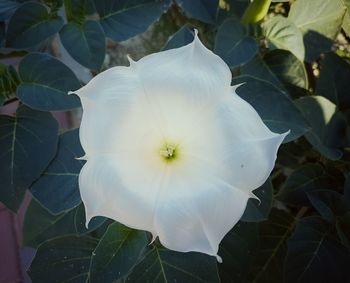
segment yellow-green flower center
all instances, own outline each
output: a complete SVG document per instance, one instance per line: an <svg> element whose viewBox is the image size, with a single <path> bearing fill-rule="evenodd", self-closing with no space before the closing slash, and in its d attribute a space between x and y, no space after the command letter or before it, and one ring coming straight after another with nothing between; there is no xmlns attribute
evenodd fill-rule
<svg viewBox="0 0 350 283"><path fill-rule="evenodd" d="M170 162L174 160L178 157L178 147L174 144L169 143L165 143L161 148L159 152L161 156L166 162Z"/></svg>

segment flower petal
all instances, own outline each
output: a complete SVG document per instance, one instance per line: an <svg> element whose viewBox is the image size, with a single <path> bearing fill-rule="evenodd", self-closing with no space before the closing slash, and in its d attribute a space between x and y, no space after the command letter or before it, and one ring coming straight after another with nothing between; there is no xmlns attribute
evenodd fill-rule
<svg viewBox="0 0 350 283"><path fill-rule="evenodd" d="M197 127L187 138L183 146L188 152L183 154L191 155L199 160L218 168L218 173L222 178L232 185L240 189L250 192L260 186L265 182L272 170L276 159L277 151L284 138L289 133L281 134L277 134L272 132L268 129L252 106L240 98L235 93L222 101L221 105L217 108L213 114L208 116L201 122L202 126Z"/></svg>
<svg viewBox="0 0 350 283"><path fill-rule="evenodd" d="M146 139L155 135L157 137L160 135L157 118L151 113L142 88L138 82L138 78L132 68L126 67L114 67L98 75L94 78L86 85L75 92L81 99L83 110L83 115L80 130L80 140L85 152L88 157L94 154L109 153L117 153L129 149L134 151L139 149L139 141ZM158 132L158 134L153 134L153 132Z"/></svg>
<svg viewBox="0 0 350 283"><path fill-rule="evenodd" d="M157 193L164 174L164 167L159 167L159 163L155 164L153 159L147 160L138 160L133 157L125 156L106 156L103 155L90 158L84 166L79 176L79 184L81 196L85 206L87 224L93 216L104 216L108 217L133 228L150 231L155 234L153 226L153 216Z"/></svg>
<svg viewBox="0 0 350 283"><path fill-rule="evenodd" d="M162 123L165 135L169 134L168 129L180 124L182 113L192 114L182 125L182 131L187 131L187 127L192 127L191 123L196 121L209 106L211 108L213 104L217 104L224 95L230 92L231 73L229 68L223 60L205 47L196 35L193 42L183 47L152 54L141 59L133 66L137 74L152 108L157 112Z"/></svg>
<svg viewBox="0 0 350 283"><path fill-rule="evenodd" d="M155 215L155 222L154 226L161 243L166 247L173 250L184 252L193 251L202 252L210 255L217 256L218 248L220 242L225 235L239 220L244 212L249 197L249 194L235 188L229 184L215 176L211 173L216 169L194 160L179 170L171 171L167 177L159 192Z"/></svg>

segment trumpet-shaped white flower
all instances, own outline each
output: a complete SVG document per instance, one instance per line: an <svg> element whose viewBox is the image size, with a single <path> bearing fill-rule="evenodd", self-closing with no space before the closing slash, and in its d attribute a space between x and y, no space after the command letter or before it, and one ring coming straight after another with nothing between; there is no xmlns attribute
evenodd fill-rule
<svg viewBox="0 0 350 283"><path fill-rule="evenodd" d="M136 62L131 61L129 67L114 67L96 76L85 86L75 92L82 100L83 114L80 130L80 138L87 162L81 170L79 178L80 194L85 205L87 222L93 217L99 215L111 218L130 227L150 231L167 248L180 252L195 251L217 256L218 246L223 237L241 218L249 198L254 196L251 192L264 183L274 166L277 150L285 136L271 132L264 124L255 110L235 93L236 86L231 86L231 73L227 65L201 43L196 34L193 42L183 47L149 55Z"/></svg>

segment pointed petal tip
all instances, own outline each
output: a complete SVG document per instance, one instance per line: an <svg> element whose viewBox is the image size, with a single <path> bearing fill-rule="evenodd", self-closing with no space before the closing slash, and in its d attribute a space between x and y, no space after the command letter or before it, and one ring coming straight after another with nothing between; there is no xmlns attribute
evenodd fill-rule
<svg viewBox="0 0 350 283"><path fill-rule="evenodd" d="M67 95L68 93L68 95L77 94L77 91L68 91Z"/></svg>
<svg viewBox="0 0 350 283"><path fill-rule="evenodd" d="M87 155L85 155L81 157L75 157L75 160L85 160L85 162L88 158Z"/></svg>
<svg viewBox="0 0 350 283"><path fill-rule="evenodd" d="M147 245L149 245L153 244L157 237L157 235L152 233L152 238L149 244Z"/></svg>
<svg viewBox="0 0 350 283"><path fill-rule="evenodd" d="M246 84L246 82L243 82L232 86L231 87L234 92L240 87L241 87L241 86Z"/></svg>
<svg viewBox="0 0 350 283"><path fill-rule="evenodd" d="M129 66L129 67L133 67L137 65L136 64L137 62L133 60L129 54L126 55L130 65Z"/></svg>
<svg viewBox="0 0 350 283"><path fill-rule="evenodd" d="M198 39L198 29L194 28L194 39Z"/></svg>
<svg viewBox="0 0 350 283"><path fill-rule="evenodd" d="M260 206L261 203L261 200L253 193L251 192L249 195L249 197L254 199L258 200Z"/></svg>
<svg viewBox="0 0 350 283"><path fill-rule="evenodd" d="M86 212L86 218L85 225L86 229L90 229L88 228L90 220L94 217L92 215L88 215Z"/></svg>
<svg viewBox="0 0 350 283"><path fill-rule="evenodd" d="M216 257L218 263L221 263L219 264L223 263L223 262L222 258L218 255L214 256Z"/></svg>

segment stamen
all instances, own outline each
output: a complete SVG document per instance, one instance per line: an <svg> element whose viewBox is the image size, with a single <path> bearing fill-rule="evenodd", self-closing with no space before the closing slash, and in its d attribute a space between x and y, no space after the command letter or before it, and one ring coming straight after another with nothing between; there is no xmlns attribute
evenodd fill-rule
<svg viewBox="0 0 350 283"><path fill-rule="evenodd" d="M166 145L165 148L160 150L160 154L166 158L172 158L174 155L175 147L171 145Z"/></svg>

